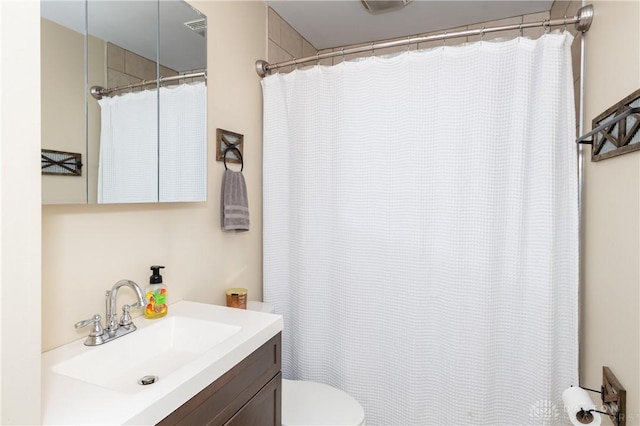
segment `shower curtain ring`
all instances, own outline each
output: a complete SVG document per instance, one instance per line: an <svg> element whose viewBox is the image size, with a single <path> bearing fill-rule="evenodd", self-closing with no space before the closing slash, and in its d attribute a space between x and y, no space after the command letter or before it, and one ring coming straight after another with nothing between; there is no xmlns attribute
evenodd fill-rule
<svg viewBox="0 0 640 426"><path fill-rule="evenodd" d="M445 31L443 35L443 40L442 38L443 46L443 47L446 46L447 32Z"/></svg>
<svg viewBox="0 0 640 426"><path fill-rule="evenodd" d="M564 30L566 33L567 29L567 17L568 16L564 15Z"/></svg>
<svg viewBox="0 0 640 426"><path fill-rule="evenodd" d="M411 51L410 50L410 38L411 37L407 36L407 52Z"/></svg>
<svg viewBox="0 0 640 426"><path fill-rule="evenodd" d="M523 37L523 24L521 23L519 27L520 35L520 37Z"/></svg>
<svg viewBox="0 0 640 426"><path fill-rule="evenodd" d="M297 69L297 61L295 57L292 58L293 62L294 69Z"/></svg>
<svg viewBox="0 0 640 426"><path fill-rule="evenodd" d="M550 29L550 23L548 19L545 19L543 23L545 33L549 33Z"/></svg>
<svg viewBox="0 0 640 426"><path fill-rule="evenodd" d="M319 50L316 55L317 65L320 65Z"/></svg>
<svg viewBox="0 0 640 426"><path fill-rule="evenodd" d="M345 47L341 48L342 61L344 62L345 61L344 48Z"/></svg>
<svg viewBox="0 0 640 426"><path fill-rule="evenodd" d="M371 55L372 57L375 56L375 51L374 44L375 43L371 42L370 51L371 49Z"/></svg>
<svg viewBox="0 0 640 426"><path fill-rule="evenodd" d="M485 31L486 27L483 27L481 31L481 41L483 41L485 33Z"/></svg>

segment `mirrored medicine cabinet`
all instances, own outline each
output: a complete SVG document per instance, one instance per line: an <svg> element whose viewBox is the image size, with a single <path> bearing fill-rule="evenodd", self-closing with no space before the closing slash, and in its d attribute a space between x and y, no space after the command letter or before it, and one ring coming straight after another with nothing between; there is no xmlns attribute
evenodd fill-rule
<svg viewBox="0 0 640 426"><path fill-rule="evenodd" d="M161 139L163 117L158 106L163 104L163 86L206 83L206 16L182 0L135 0L121 1L99 0L41 0L41 146L43 150L42 204L82 204L115 203L120 201L103 201L98 194L101 134L104 130L98 100L90 95L91 87L96 86L108 89L119 88L105 96L117 96L138 91L152 92L157 99L149 105L155 110L147 113L156 128L153 138ZM130 198L121 202L161 202L160 195L138 200ZM204 136L204 174L201 178L206 189L206 130ZM161 193L162 174L156 171L156 193ZM163 163L162 151L158 148L152 162ZM179 201L205 201L196 197ZM206 126L206 104L203 118ZM145 179L149 179L149 175L142 171Z"/></svg>

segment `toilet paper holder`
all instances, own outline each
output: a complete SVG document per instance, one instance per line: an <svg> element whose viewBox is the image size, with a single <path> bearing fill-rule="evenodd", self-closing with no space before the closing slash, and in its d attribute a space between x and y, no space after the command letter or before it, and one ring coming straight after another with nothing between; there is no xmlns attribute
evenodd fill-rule
<svg viewBox="0 0 640 426"><path fill-rule="evenodd" d="M591 392L599 393L601 396L602 403L606 411L601 411L593 409L589 410L581 410L577 415L578 420L586 424L590 423L593 417L589 412L596 412L602 414L608 415L615 426L626 426L626 391L609 367L603 366L602 385L600 391L595 390L580 386L581 388Z"/></svg>

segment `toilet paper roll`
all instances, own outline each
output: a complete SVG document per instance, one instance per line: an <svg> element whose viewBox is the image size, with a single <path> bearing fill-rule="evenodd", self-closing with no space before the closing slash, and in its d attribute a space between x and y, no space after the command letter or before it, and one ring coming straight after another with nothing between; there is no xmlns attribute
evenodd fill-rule
<svg viewBox="0 0 640 426"><path fill-rule="evenodd" d="M563 393L563 400L566 411L572 424L576 426L589 425L599 426L601 423L601 418L600 413L594 412L590 412L586 414L587 410L593 409L597 409L595 405L586 390L576 386L565 389Z"/></svg>

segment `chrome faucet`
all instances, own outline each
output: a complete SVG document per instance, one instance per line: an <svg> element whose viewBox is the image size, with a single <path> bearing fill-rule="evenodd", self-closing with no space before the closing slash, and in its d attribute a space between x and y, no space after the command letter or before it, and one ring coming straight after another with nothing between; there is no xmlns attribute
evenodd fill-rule
<svg viewBox="0 0 640 426"><path fill-rule="evenodd" d="M123 279L114 284L111 290L106 291L106 330L102 327L100 315L95 315L91 318L87 320L81 321L75 324L75 328L80 328L89 325L94 325L92 331L84 343L86 346L94 346L102 344L137 330L133 323L129 312L131 308L144 307L147 303L140 287L134 281ZM138 300L134 305L123 305L122 309L123 313L119 322L117 321L116 306L116 302L118 290L124 286L128 286L134 291Z"/></svg>
<svg viewBox="0 0 640 426"><path fill-rule="evenodd" d="M120 324L124 327L132 326L131 318L129 314L129 308L144 307L147 303L140 287L134 281L126 280L121 280L114 284L111 290L106 292L106 296L107 332L115 332L119 327L116 311L116 301L118 290L124 286L129 286L136 294L138 301L133 305L123 305L123 313Z"/></svg>

